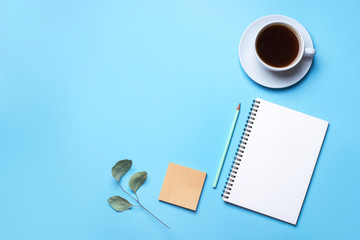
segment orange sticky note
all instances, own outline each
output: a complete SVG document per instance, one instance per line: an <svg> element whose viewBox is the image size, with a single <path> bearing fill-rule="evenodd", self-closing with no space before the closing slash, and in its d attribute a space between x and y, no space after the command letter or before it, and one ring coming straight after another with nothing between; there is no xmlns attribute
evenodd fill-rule
<svg viewBox="0 0 360 240"><path fill-rule="evenodd" d="M185 208L196 211L198 203L206 176L206 173L176 164L170 162L169 164L162 187L160 193L159 200Z"/></svg>

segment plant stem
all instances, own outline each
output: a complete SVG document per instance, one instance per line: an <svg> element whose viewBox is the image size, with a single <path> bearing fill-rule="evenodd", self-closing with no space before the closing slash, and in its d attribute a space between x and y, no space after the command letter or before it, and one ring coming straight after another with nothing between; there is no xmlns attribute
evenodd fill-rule
<svg viewBox="0 0 360 240"><path fill-rule="evenodd" d="M139 200L139 199L136 193L137 192L134 193L137 199L138 202Z"/></svg>
<svg viewBox="0 0 360 240"><path fill-rule="evenodd" d="M123 189L120 183L120 182L119 180L118 184L123 191L133 199L141 205L138 201L137 199L136 199ZM142 206L132 205L136 207L140 207Z"/></svg>
<svg viewBox="0 0 360 240"><path fill-rule="evenodd" d="M165 226L169 229L171 228L163 222L157 217L148 210L138 201L137 201L140 205L140 206L154 217Z"/></svg>
<svg viewBox="0 0 360 240"><path fill-rule="evenodd" d="M136 207L141 207L149 213L165 226L169 229L171 228L163 222L157 217L143 206L139 201L139 199L135 191L135 193L134 193L136 197L136 199L131 195L123 189L120 183L120 181L118 181L118 184L123 191L139 204L141 206L132 205Z"/></svg>

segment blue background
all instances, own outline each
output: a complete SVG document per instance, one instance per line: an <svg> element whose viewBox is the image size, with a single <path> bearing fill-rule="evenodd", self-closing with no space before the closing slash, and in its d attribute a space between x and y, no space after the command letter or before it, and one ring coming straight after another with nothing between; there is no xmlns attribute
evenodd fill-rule
<svg viewBox="0 0 360 240"><path fill-rule="evenodd" d="M0 239L172 239L320 239L359 238L360 193L359 100L360 81L359 76L360 34L358 29L360 5L355 1L276 1L194 0L168 1L73 0L41 1L0 0ZM256 96L329 121L330 125L297 227L224 203L220 196L252 100ZM246 27L256 19L269 14L284 14L302 23L311 35L317 52L311 69L307 76L293 87L281 90L268 89L254 83L243 71L238 59L238 42ZM161 202L158 198L169 161L208 173L197 211L193 212ZM133 159L133 167L123 181L125 187L132 173L147 170L149 177L138 193L143 204L172 228L167 229L144 210L136 208L117 214L106 202L111 195L123 195L111 175L110 169L119 159ZM236 107L240 101L242 105L239 119L219 183L219 187L215 190L211 187Z"/></svg>

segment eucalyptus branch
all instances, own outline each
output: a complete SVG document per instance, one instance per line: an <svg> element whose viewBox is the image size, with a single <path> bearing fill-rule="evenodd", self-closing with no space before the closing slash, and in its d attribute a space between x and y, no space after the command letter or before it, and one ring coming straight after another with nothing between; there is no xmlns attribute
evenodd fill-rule
<svg viewBox="0 0 360 240"><path fill-rule="evenodd" d="M136 199L122 187L120 183L121 178L128 172L132 165L132 161L126 159L120 161L116 163L112 169L112 174L122 191L124 192L140 205L134 205L130 203L125 199L119 196L114 196L108 199L108 202L112 208L116 211L120 212L125 211L131 208L132 206L137 207L141 207L155 218L161 223L169 229L171 228L163 222L140 203L139 198L136 192L144 183L147 178L147 172L144 171L135 173L129 180L129 186L132 191L136 197Z"/></svg>

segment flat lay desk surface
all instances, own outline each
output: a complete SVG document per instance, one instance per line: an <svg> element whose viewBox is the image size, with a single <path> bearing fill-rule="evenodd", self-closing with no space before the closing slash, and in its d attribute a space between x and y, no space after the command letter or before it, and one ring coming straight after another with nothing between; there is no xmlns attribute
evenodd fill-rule
<svg viewBox="0 0 360 240"><path fill-rule="evenodd" d="M360 81L359 75L360 33L357 26L360 21L360 4L356 1L237 1L233 0L131 1L106 0L102 1L39 1L1 0L0 5L0 215L0 239L262 239L359 239L360 195L359 191ZM296 227L248 210L227 204L220 197L252 100L257 97L330 121L328 132ZM262 87L251 80L242 69L238 57L239 40L247 26L260 17L272 14L282 14L293 18L303 24L310 34L317 52L311 69L302 81L290 88L277 90ZM205 172L207 176L197 210L193 212L159 201L159 195L169 161ZM112 195L123 195L109 171L116 162L124 158L133 159L133 166L129 173L147 170L149 178L138 191L139 198L145 206L172 228L167 229L146 212L137 208L118 214L108 205L107 200ZM235 110L239 102L243 105L217 189L212 189L212 185ZM123 181L126 186L129 175Z"/></svg>

